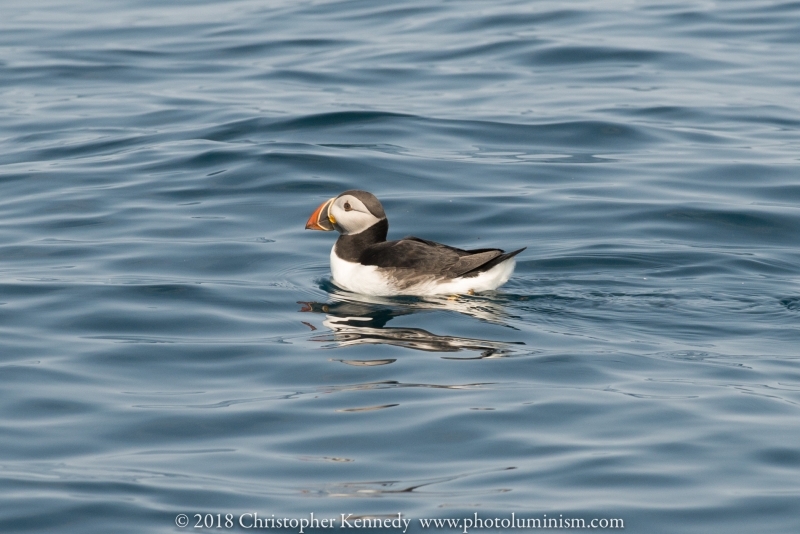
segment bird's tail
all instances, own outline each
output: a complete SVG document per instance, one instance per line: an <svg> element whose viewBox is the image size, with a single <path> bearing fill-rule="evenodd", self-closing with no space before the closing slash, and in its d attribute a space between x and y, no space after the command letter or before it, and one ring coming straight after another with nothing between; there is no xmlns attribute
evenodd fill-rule
<svg viewBox="0 0 800 534"><path fill-rule="evenodd" d="M523 247L523 248L510 252L502 254L462 275L464 276L470 273L475 273L488 271L495 266L500 264L513 257L525 250L528 247Z"/></svg>

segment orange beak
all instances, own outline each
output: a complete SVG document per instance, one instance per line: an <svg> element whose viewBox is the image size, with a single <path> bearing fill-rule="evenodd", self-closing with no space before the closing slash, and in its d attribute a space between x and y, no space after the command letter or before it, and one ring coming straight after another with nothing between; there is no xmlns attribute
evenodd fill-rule
<svg viewBox="0 0 800 534"><path fill-rule="evenodd" d="M329 208L335 199L337 197L334 197L321 204L312 214L308 220L305 227L306 229L326 231L330 231L334 230L333 224L335 221L329 212Z"/></svg>

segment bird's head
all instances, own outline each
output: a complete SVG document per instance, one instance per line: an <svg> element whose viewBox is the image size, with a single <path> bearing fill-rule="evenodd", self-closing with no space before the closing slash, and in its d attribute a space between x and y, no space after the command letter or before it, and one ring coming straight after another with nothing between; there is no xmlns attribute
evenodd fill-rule
<svg viewBox="0 0 800 534"><path fill-rule="evenodd" d="M375 196L368 192L360 190L349 190L322 203L312 214L306 224L305 229L328 231L336 230L343 234L357 234L381 221L387 218L381 204Z"/></svg>

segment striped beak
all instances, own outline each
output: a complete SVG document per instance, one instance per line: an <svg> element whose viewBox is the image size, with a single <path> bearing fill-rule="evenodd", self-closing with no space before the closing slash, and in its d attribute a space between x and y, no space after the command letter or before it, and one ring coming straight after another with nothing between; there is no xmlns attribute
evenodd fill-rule
<svg viewBox="0 0 800 534"><path fill-rule="evenodd" d="M311 215L306 224L305 229L328 231L334 230L334 226L335 220L328 211L330 206L336 198L336 196L326 201L317 208Z"/></svg>

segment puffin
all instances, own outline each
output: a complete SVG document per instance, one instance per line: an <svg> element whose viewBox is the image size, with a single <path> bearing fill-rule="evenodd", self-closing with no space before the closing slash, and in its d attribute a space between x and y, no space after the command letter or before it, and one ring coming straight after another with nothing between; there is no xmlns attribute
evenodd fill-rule
<svg viewBox="0 0 800 534"><path fill-rule="evenodd" d="M330 259L333 282L338 286L352 292L370 296L396 296L405 295L418 296L471 294L494 290L509 280L515 267L515 256L528 247L509 252L493 248L465 250L412 236L393 241L386 241L389 225L383 206L373 194L362 190L348 190L322 203L310 216L304 228L312 230L329 231L337 230L340 234L331 251Z"/></svg>

